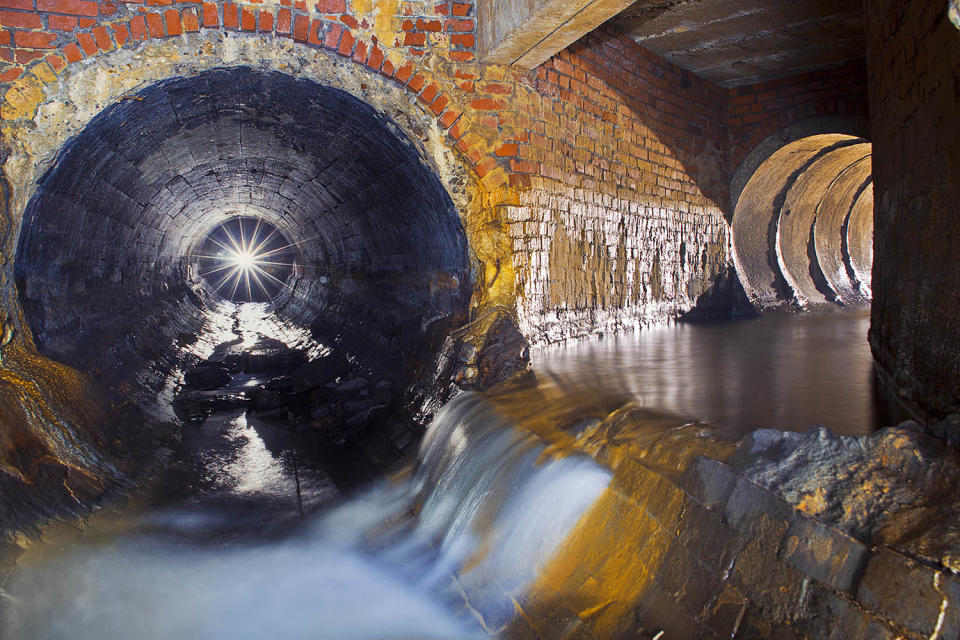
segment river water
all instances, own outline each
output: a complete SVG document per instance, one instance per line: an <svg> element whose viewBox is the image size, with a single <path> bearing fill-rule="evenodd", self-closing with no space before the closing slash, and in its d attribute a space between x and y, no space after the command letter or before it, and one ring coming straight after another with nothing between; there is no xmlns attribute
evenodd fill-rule
<svg viewBox="0 0 960 640"><path fill-rule="evenodd" d="M664 429L694 420L714 423L725 438L767 425L800 430L821 423L840 433L868 433L884 419L872 378L865 312L776 316L714 325L681 325L649 330L635 336L588 341L533 352L536 381L493 399L470 393L459 395L438 414L427 431L414 464L389 478L361 474L362 454L334 447L316 435L257 420L237 409L219 412L200 425L187 425L181 449L151 495L111 518L109 527L92 526L82 533L30 550L21 570L3 587L3 638L19 639L313 638L343 640L488 638L515 616L514 605L611 480L609 472L584 456L551 456L543 442L521 427L524 416L500 409L522 405L527 417L564 414L595 418L629 400L662 414Z"/></svg>

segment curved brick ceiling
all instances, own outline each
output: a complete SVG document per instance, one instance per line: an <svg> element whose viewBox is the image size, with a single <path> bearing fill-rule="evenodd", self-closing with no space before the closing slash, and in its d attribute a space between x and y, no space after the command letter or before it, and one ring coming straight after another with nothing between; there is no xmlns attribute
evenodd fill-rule
<svg viewBox="0 0 960 640"><path fill-rule="evenodd" d="M786 303L813 304L831 302L857 304L869 301L873 230L871 174L871 145L863 139L839 134L824 134L804 138L784 146L762 163L747 183L736 206L732 223L733 255L739 276L749 298L759 308Z"/></svg>
<svg viewBox="0 0 960 640"><path fill-rule="evenodd" d="M457 212L442 185L398 129L370 107L341 91L278 73L262 73L247 69L223 69L155 84L103 111L67 146L39 186L25 217L15 262L22 304L38 345L50 355L83 369L129 360L125 345L144 356L157 352L174 328L181 331L202 322L205 292L189 257L210 230L237 215L262 217L297 244L300 279L278 308L293 320L317 330L325 340L338 340L353 331L359 344L403 348L424 321L461 313L466 303L469 268L464 237ZM146 337L145 320L158 313L171 330Z"/></svg>

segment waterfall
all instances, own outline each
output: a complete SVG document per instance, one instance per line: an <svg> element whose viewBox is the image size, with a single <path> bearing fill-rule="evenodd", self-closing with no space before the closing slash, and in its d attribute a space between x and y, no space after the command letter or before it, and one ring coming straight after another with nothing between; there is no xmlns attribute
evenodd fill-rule
<svg viewBox="0 0 960 640"><path fill-rule="evenodd" d="M310 517L306 525L283 540L197 545L197 514L186 515L180 525L189 538L176 536L177 513L146 513L139 523L164 522L164 533L140 527L102 543L77 545L71 553L28 564L8 586L3 637L96 639L235 638L320 638L334 640L440 639L453 640L490 637L514 616L513 599L520 598L587 509L610 483L610 473L585 456L547 458L544 443L510 422L477 393L458 396L440 411L425 434L415 466L399 477L382 480L330 510Z"/></svg>

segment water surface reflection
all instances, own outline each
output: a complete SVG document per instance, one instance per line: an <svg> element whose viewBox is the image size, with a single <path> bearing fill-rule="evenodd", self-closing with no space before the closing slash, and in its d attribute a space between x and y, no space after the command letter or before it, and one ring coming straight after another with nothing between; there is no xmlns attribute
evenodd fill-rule
<svg viewBox="0 0 960 640"><path fill-rule="evenodd" d="M801 431L820 423L838 434L865 434L894 421L879 401L868 340L869 309L828 312L774 315L737 321L706 324L682 324L650 329L637 334L536 349L531 356L541 391L567 404L588 403L615 393L646 407L676 413L691 419L713 423L734 437L764 426Z"/></svg>

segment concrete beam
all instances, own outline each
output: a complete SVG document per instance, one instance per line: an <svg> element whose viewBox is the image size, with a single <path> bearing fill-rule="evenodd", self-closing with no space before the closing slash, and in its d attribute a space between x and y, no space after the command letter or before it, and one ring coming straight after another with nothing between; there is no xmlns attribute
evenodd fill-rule
<svg viewBox="0 0 960 640"><path fill-rule="evenodd" d="M635 0L512 0L508 2L501 0L478 0L478 28L480 57L483 62L518 66L530 69L539 65L632 4Z"/></svg>

